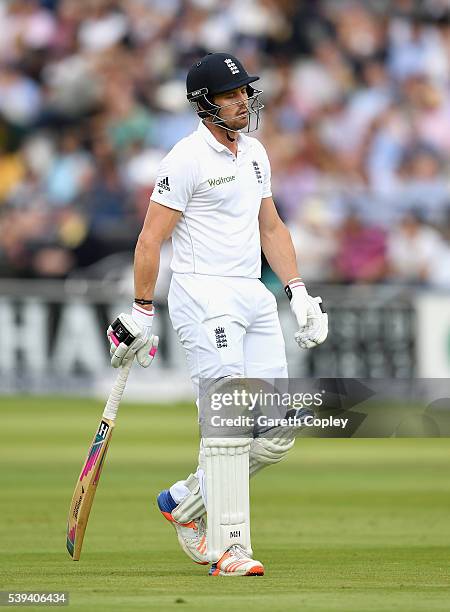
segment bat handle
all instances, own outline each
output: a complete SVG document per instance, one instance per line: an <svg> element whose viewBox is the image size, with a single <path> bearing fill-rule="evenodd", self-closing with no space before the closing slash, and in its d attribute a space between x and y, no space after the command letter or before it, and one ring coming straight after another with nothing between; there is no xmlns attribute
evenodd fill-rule
<svg viewBox="0 0 450 612"><path fill-rule="evenodd" d="M116 419L117 413L123 394L129 373L134 359L132 359L119 369L116 379L107 401L103 414L103 418L114 420Z"/></svg>

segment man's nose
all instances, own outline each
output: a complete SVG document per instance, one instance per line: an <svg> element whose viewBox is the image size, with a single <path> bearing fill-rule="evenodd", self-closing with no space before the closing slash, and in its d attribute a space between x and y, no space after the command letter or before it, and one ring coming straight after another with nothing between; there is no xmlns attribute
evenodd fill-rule
<svg viewBox="0 0 450 612"><path fill-rule="evenodd" d="M248 101L248 97L246 93L242 93L239 95L239 99L238 102L239 102L241 106L244 105L246 105Z"/></svg>

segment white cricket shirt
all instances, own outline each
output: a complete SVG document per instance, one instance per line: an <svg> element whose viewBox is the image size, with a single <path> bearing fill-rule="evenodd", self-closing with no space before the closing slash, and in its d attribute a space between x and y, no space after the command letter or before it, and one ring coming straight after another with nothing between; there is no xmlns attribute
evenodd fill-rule
<svg viewBox="0 0 450 612"><path fill-rule="evenodd" d="M261 276L261 255L258 217L262 198L271 197L271 177L270 164L264 146L256 139L240 134L238 138L238 153L236 158L224 145L219 143L201 121L198 129L190 135L178 142L162 161L151 199L160 204L182 212L172 236L174 254L171 265L173 272L257 278Z"/></svg>

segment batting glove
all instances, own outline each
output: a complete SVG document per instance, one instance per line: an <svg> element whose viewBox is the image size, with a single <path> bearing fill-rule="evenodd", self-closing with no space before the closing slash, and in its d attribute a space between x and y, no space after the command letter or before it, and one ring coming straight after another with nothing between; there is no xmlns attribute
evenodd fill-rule
<svg viewBox="0 0 450 612"><path fill-rule="evenodd" d="M135 304L133 305L132 316L122 312L113 323L108 327L107 336L110 343L110 347L111 363L114 368L118 368L126 364L130 359L134 359L135 354L139 364L144 367L148 367L152 362L157 350L159 338L151 334L152 325L154 313L141 308Z"/></svg>
<svg viewBox="0 0 450 612"><path fill-rule="evenodd" d="M328 334L328 316L323 310L321 297L310 297L301 278L295 278L288 282L285 288L285 291L290 301L291 309L297 320L299 329L295 334L295 340L300 347L306 349L314 347L324 342Z"/></svg>

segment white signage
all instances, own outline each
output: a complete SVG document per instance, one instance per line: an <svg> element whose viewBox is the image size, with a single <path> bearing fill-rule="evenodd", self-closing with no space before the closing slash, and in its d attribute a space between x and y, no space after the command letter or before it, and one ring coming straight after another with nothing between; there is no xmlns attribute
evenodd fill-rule
<svg viewBox="0 0 450 612"><path fill-rule="evenodd" d="M424 294L418 296L416 301L417 323L417 362L418 366L417 376L425 378L450 378L450 294Z"/></svg>

